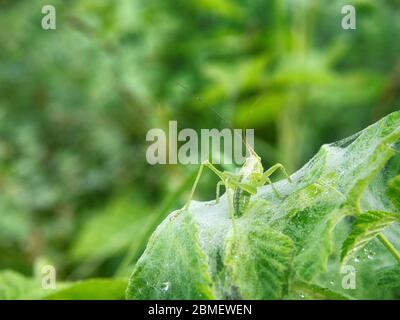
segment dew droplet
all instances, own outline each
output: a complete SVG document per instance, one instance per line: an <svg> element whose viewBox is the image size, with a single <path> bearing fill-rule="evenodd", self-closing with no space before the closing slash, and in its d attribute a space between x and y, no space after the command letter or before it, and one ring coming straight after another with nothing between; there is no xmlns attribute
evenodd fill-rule
<svg viewBox="0 0 400 320"><path fill-rule="evenodd" d="M300 299L304 299L305 297L305 295L301 293L299 295Z"/></svg>
<svg viewBox="0 0 400 320"><path fill-rule="evenodd" d="M335 284L333 280L332 279L329 283L331 283L329 284L333 286Z"/></svg>

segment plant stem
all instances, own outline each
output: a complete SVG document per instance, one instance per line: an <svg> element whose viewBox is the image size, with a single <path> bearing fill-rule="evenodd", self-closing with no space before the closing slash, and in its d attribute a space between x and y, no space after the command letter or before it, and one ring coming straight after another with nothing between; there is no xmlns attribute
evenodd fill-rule
<svg viewBox="0 0 400 320"><path fill-rule="evenodd" d="M381 242L389 251L397 261L400 265L400 254L396 249L384 235L382 233L377 236L378 238Z"/></svg>

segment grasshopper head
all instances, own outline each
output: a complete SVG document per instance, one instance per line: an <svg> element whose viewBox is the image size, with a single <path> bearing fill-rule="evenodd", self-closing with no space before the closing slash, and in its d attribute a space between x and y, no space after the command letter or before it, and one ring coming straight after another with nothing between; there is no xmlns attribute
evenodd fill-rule
<svg viewBox="0 0 400 320"><path fill-rule="evenodd" d="M240 170L238 174L242 176L244 180L252 180L251 177L261 175L263 172L263 167L261 162L261 158L257 155L256 154L252 154L248 157L247 157L245 162L241 169Z"/></svg>
<svg viewBox="0 0 400 320"><path fill-rule="evenodd" d="M259 180L257 178L261 175L262 175L264 170L262 164L261 159L257 154L254 149L250 146L246 139L245 138L244 142L246 145L247 150L249 154L249 155L246 159L244 164L240 170L238 175L242 176L243 181L251 182L255 180Z"/></svg>

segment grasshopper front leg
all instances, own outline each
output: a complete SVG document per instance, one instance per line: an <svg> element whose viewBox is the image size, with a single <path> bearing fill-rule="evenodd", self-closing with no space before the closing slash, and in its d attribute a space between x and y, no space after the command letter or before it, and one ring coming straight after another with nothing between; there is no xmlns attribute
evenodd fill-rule
<svg viewBox="0 0 400 320"><path fill-rule="evenodd" d="M207 167L213 171L213 172L222 180L218 182L217 187L216 193L217 193L216 201L218 204L219 198L219 193L220 187L223 183L226 186L225 180L226 181L228 177L225 173L220 171L207 160L201 164L194 183L191 190L189 197L186 203L183 208L183 210L187 210L191 201L193 197L201 176L203 172L204 167Z"/></svg>
<svg viewBox="0 0 400 320"><path fill-rule="evenodd" d="M269 185L271 185L271 187L274 192L278 197L279 199L281 196L281 195L275 187L273 183L272 182L269 177L267 177L265 182L268 182Z"/></svg>

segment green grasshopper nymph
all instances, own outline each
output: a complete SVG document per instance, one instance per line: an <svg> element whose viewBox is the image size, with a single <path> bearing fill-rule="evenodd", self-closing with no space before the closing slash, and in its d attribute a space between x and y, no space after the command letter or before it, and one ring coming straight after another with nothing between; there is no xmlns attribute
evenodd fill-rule
<svg viewBox="0 0 400 320"><path fill-rule="evenodd" d="M250 154L246 159L244 165L242 166L237 174L226 171L221 171L219 170L207 160L202 163L200 167L188 200L183 208L184 210L188 209L191 200L193 196L202 173L204 167L208 167L222 180L217 183L216 192L216 203L218 203L221 184L224 185L228 196L228 201L232 202L233 208L233 216L236 218L241 217L244 213L250 201L251 196L256 194L257 188L262 186L267 183L270 184L274 192L279 196L278 192L275 188L270 178L273 173L279 169L281 170L291 184L292 181L282 164L276 164L267 170L265 172L261 162L261 159L246 141L246 145L250 152ZM233 199L230 199L230 190L233 190Z"/></svg>
<svg viewBox="0 0 400 320"><path fill-rule="evenodd" d="M221 171L219 170L207 160L201 164L196 178L194 183L188 200L182 209L184 210L188 209L204 168L207 167L213 171L221 180L217 183L216 190L216 203L219 203L220 186L224 184L228 199L228 207L231 208L230 203L233 203L233 217L239 217L243 215L250 201L251 196L257 193L257 188L269 183L274 192L279 196L280 196L269 177L280 168L290 183L292 182L283 165L278 163L273 166L264 172L260 157L256 153L250 146L244 138L244 142L250 154L246 159L244 164L237 174L226 171ZM218 112L208 105L199 97L196 99L215 113L220 118L225 122L226 121ZM183 85L179 83L177 84L188 92L188 89ZM233 200L230 199L230 191L233 190Z"/></svg>

